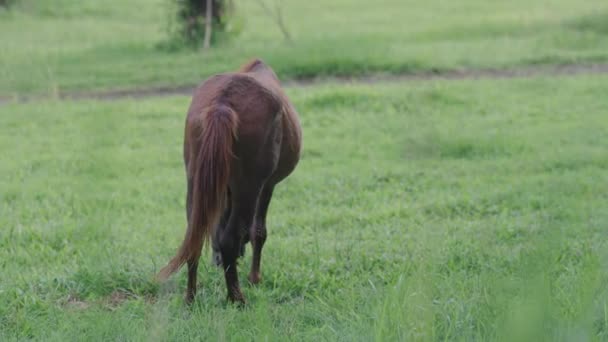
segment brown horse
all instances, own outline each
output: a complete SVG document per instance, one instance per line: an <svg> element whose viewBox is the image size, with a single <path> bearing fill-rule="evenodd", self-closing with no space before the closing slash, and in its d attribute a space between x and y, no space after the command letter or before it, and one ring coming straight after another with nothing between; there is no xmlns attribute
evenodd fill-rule
<svg viewBox="0 0 608 342"><path fill-rule="evenodd" d="M297 113L281 87L278 78L270 67L256 59L243 66L238 72L222 74L211 77L196 89L186 119L184 150L184 159L187 176L187 191L186 208L188 225L184 240L176 255L158 274L158 279L165 280L187 262L188 268L188 280L186 300L190 304L195 297L197 270L202 248L212 235L215 262L223 265L229 300L244 303L245 299L240 289L237 271L237 258L243 255L245 243L252 241L253 259L249 280L253 285L260 282L260 265L262 249L266 239L266 216L275 185L288 176L295 168L299 160L301 144L301 129Z"/></svg>

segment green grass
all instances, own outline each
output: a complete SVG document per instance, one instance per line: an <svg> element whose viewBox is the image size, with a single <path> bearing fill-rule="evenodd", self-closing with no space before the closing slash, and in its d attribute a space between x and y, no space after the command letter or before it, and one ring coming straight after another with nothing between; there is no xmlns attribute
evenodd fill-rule
<svg viewBox="0 0 608 342"><path fill-rule="evenodd" d="M62 91L88 90L193 84L214 73L231 70L249 58L257 56L267 60L285 78L337 75L353 75L376 72L404 73L462 68L514 67L525 65L608 61L608 4L603 0L487 1L483 0L439 1L387 0L380 2L358 0L312 1L284 0L285 19L294 38L294 45L284 43L279 30L253 1L237 1L244 30L241 35L205 54L189 50L169 51L158 48L166 40L167 0L98 1L54 0L20 0L20 4L8 12L0 10L0 95L8 96L35 93L55 94Z"/></svg>
<svg viewBox="0 0 608 342"><path fill-rule="evenodd" d="M250 304L242 311L226 303L224 283L219 270L209 265L208 250L200 274L200 292L191 311L183 305L184 271L162 287L151 281L154 274L173 254L184 232L184 173L180 154L187 97L178 97L140 101L15 104L0 107L0 270L0 340L285 340L445 340L572 341L608 339L607 255L608 173L607 141L608 77L589 76L530 80L422 82L405 85L339 86L288 90L301 114L304 131L304 151L298 170L278 187L269 215L269 236L262 267L264 282L257 288L243 287ZM244 281L250 261L250 250L239 271Z"/></svg>

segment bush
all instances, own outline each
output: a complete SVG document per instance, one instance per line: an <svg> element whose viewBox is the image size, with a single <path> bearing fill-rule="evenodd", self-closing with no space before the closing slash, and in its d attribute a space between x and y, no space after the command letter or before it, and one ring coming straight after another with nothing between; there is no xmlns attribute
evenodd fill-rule
<svg viewBox="0 0 608 342"><path fill-rule="evenodd" d="M172 18L169 29L172 40L194 47L201 46L205 32L206 6L207 0L170 0L171 4L171 14ZM211 42L216 43L231 34L238 33L230 19L234 10L234 6L231 0L212 0L212 31Z"/></svg>
<svg viewBox="0 0 608 342"><path fill-rule="evenodd" d="M0 7L5 8L9 8L9 6L13 4L16 0L0 0Z"/></svg>

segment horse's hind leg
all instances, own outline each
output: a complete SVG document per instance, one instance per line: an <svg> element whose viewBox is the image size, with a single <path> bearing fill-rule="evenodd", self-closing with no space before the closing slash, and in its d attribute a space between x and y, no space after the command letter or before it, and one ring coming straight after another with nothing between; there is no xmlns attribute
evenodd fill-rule
<svg viewBox="0 0 608 342"><path fill-rule="evenodd" d="M187 260L188 272L188 281L185 301L188 303L192 303L196 294L197 273L198 265L198 257ZM193 183L192 179L188 176L187 185L186 212L187 220L189 225L192 209Z"/></svg>
<svg viewBox="0 0 608 342"><path fill-rule="evenodd" d="M189 305L192 303L196 294L197 275L198 263L200 255L199 257L193 258L187 261L188 273L188 280L186 296L186 301Z"/></svg>
<svg viewBox="0 0 608 342"><path fill-rule="evenodd" d="M262 249L266 240L267 235L266 220L267 213L272 196L274 185L266 185L262 191L259 199L255 223L250 227L250 237L253 248L253 254L251 270L248 277L250 283L257 284L261 281L260 268Z"/></svg>
<svg viewBox="0 0 608 342"><path fill-rule="evenodd" d="M228 298L233 302L245 303L245 299L241 292L238 279L237 266L237 262L243 237L243 227L251 227L255 216L255 211L261 188L261 183L254 180L247 180L242 183L243 187L232 193L232 205L230 217L226 226L219 237L219 243L227 288L228 292Z"/></svg>
<svg viewBox="0 0 608 342"><path fill-rule="evenodd" d="M231 201L230 192L228 189L228 193L226 199L226 207L222 215L218 224L215 228L213 235L212 244L212 262L217 266L221 266L222 264L221 251L220 253L219 240L221 235L227 225L231 212Z"/></svg>

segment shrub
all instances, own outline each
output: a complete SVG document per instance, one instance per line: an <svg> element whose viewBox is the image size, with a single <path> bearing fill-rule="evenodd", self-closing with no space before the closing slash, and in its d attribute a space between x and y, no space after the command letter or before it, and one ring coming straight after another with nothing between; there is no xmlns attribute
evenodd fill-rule
<svg viewBox="0 0 608 342"><path fill-rule="evenodd" d="M205 32L206 6L207 0L169 0L171 4L171 14L172 18L169 29L172 40L189 45L194 47L201 46ZM233 2L229 0L212 0L212 31L211 42L215 43L231 34L238 33L230 19L234 10Z"/></svg>
<svg viewBox="0 0 608 342"><path fill-rule="evenodd" d="M5 8L9 8L16 0L0 0L0 7Z"/></svg>

